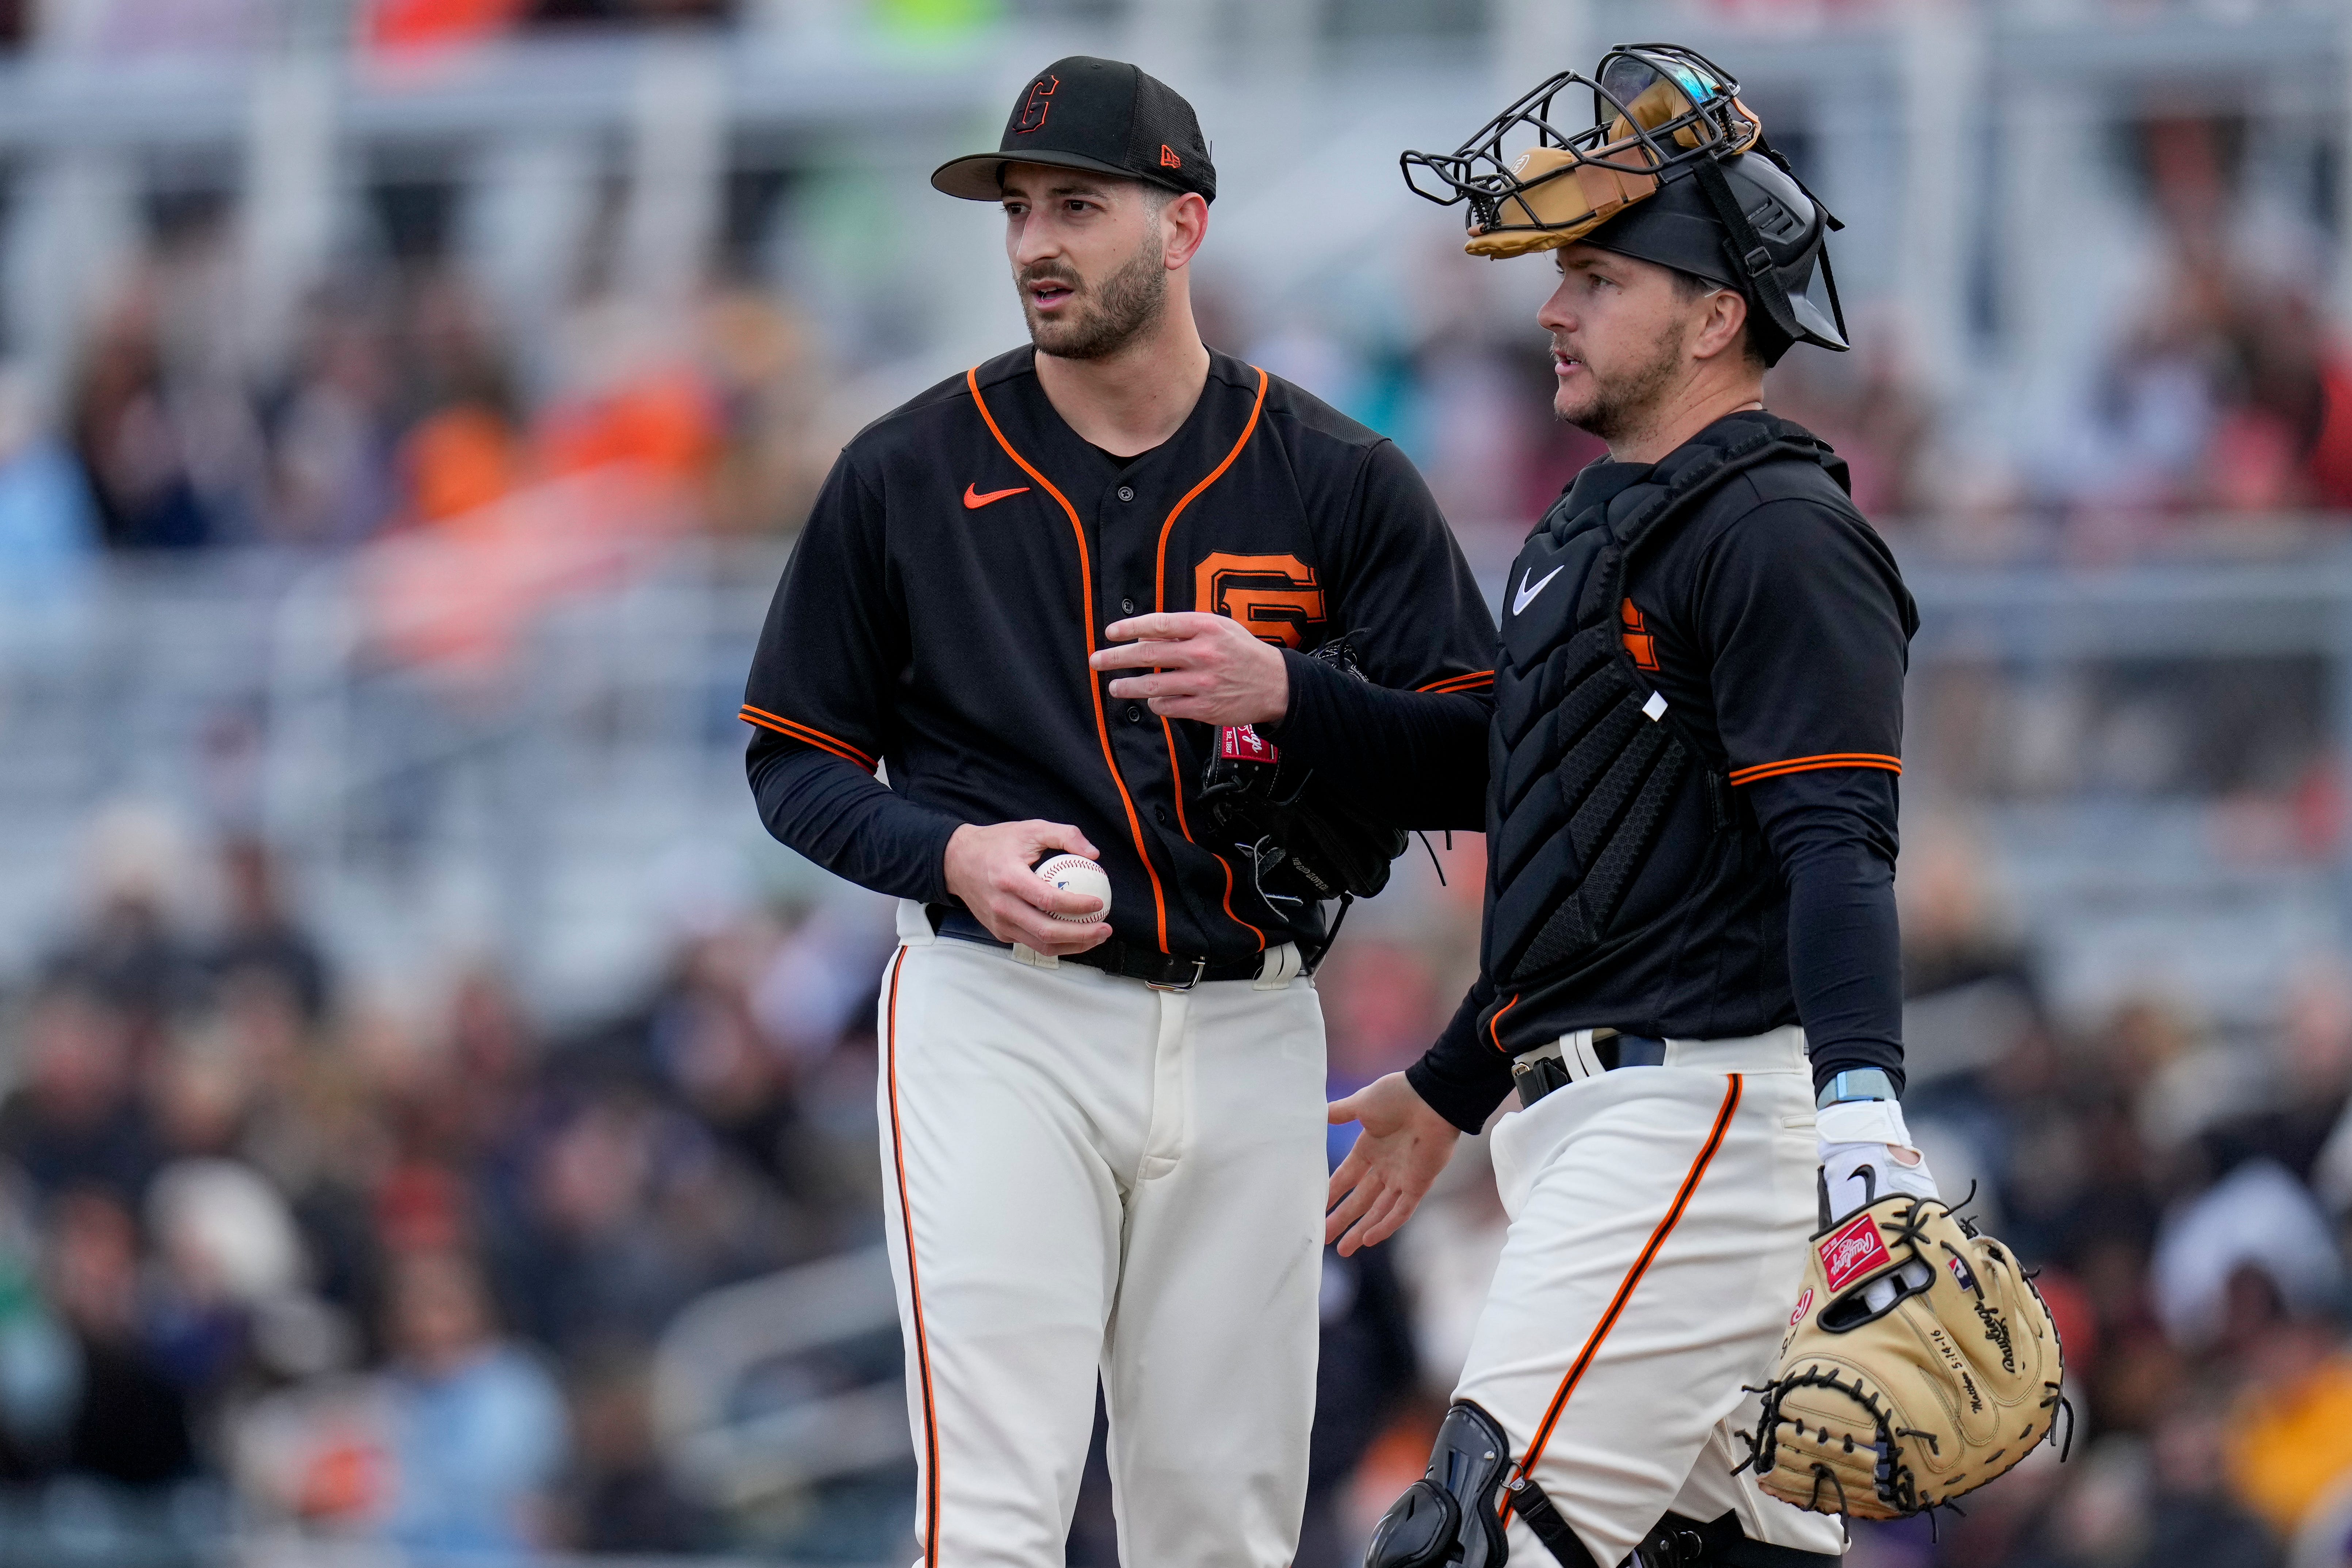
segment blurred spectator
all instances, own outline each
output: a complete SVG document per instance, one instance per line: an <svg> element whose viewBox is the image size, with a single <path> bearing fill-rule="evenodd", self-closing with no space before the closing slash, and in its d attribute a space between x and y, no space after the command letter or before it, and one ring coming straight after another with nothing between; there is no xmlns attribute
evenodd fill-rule
<svg viewBox="0 0 2352 1568"><path fill-rule="evenodd" d="M1418 1386L1418 1365L1411 1312L1397 1276L1392 1250L1382 1245L1343 1258L1334 1247L1324 1253L1320 1304L1321 1326L1315 1418L1310 1437L1307 1493L1301 1537L1295 1562L1298 1568L1355 1568L1367 1542L1358 1539L1345 1509L1349 1489L1368 1450Z"/></svg>
<svg viewBox="0 0 2352 1568"><path fill-rule="evenodd" d="M139 1241L131 1214L116 1196L94 1189L68 1193L58 1204L53 1221L51 1289L61 1315L73 1332L79 1354L79 1397L68 1432L63 1468L132 1487L152 1487L192 1475L197 1459L184 1397L144 1343L139 1307Z"/></svg>
<svg viewBox="0 0 2352 1568"><path fill-rule="evenodd" d="M89 582L90 559L100 540L100 520L87 472L68 447L42 426L28 378L16 368L0 364L0 591L16 615L46 603L52 605Z"/></svg>
<svg viewBox="0 0 2352 1568"><path fill-rule="evenodd" d="M23 1079L0 1105L0 1152L23 1172L44 1199L80 1187L101 1190L123 1205L135 1202L160 1160L160 1151L146 1109L134 1093L131 1027L121 1009L80 985L52 984L37 995L21 1028Z"/></svg>
<svg viewBox="0 0 2352 1568"><path fill-rule="evenodd" d="M331 1000L331 977L325 956L315 939L293 917L281 894L277 866L268 846L256 837L233 837L223 847L220 861L226 890L227 912L225 928L209 955L209 966L217 980L256 979L280 986L296 1003L305 1024L315 1027L326 1018Z"/></svg>
<svg viewBox="0 0 2352 1568"><path fill-rule="evenodd" d="M583 1551L645 1553L697 1552L712 1546L719 1527L709 1511L678 1493L655 1447L645 1368L627 1358L614 1358L585 1367L572 1381L572 1416L575 1438L572 1474L566 1490L566 1537L571 1544Z"/></svg>
<svg viewBox="0 0 2352 1568"><path fill-rule="evenodd" d="M215 542L218 530L196 492L184 429L165 377L155 302L151 293L138 289L126 297L100 326L86 353L69 416L74 447L89 479L105 544L117 550L170 550L196 548Z"/></svg>
<svg viewBox="0 0 2352 1568"><path fill-rule="evenodd" d="M393 402L394 370L373 292L341 279L320 291L306 313L291 376L264 405L271 458L272 489L269 532L273 539L292 544L348 545L368 539L388 521L394 502Z"/></svg>
<svg viewBox="0 0 2352 1568"><path fill-rule="evenodd" d="M424 1253L404 1258L395 1266L391 1296L393 1365L387 1379L388 1419L394 1491L380 1531L387 1541L415 1552L510 1552L545 1541L550 1531L549 1506L568 1447L567 1421L559 1390L537 1359L496 1333L480 1279L470 1261L454 1253Z"/></svg>

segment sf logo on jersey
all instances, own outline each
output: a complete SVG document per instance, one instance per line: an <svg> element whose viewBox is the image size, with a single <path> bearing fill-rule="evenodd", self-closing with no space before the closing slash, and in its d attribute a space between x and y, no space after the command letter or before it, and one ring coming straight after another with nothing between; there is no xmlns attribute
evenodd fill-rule
<svg viewBox="0 0 2352 1568"><path fill-rule="evenodd" d="M1250 555L1217 552L1206 556L1196 567L1194 609L1234 617L1260 639L1304 651L1314 646L1307 628L1327 619L1325 596L1313 569L1292 555Z"/></svg>

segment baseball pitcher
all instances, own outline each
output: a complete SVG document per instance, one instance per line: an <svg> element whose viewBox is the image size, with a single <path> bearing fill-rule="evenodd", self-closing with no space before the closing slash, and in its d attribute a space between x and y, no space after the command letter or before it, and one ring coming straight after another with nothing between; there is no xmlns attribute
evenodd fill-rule
<svg viewBox="0 0 2352 1568"><path fill-rule="evenodd" d="M1244 822L1303 809L1326 748L1482 745L1490 700L1493 622L1425 487L1394 446L1277 377L1202 344L1188 297L1189 265L1205 240L1216 175L1191 105L1131 64L1070 57L1024 84L997 149L950 161L931 180L946 195L1003 205L1008 258L1033 342L930 388L860 432L836 461L778 589L748 682L749 774L770 831L821 865L899 900L899 938L879 1000L881 1154L919 1475L918 1530L924 1568L1061 1564L1101 1380L1124 1561L1155 1568L1283 1568L1299 1532L1315 1374L1325 1185L1323 1022L1307 969L1329 935L1299 867L1350 865L1351 856L1302 858ZM1476 825L1478 784L1382 773L1350 803L1394 827Z"/></svg>

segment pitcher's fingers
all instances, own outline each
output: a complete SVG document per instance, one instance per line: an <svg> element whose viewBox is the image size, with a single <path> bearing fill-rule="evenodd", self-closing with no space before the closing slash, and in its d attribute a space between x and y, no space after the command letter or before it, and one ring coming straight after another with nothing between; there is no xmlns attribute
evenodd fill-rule
<svg viewBox="0 0 2352 1568"><path fill-rule="evenodd" d="M1336 1125L1359 1121L1360 1113L1360 1103L1365 1092L1360 1089L1328 1103L1327 1122ZM1352 1148L1340 1167L1343 1171L1349 1164L1359 1163L1360 1156L1358 1149Z"/></svg>
<svg viewBox="0 0 2352 1568"><path fill-rule="evenodd" d="M1087 837L1072 825L1040 821L1032 824L1030 860L1034 863L1048 849L1058 849L1099 861L1100 854Z"/></svg>
<svg viewBox="0 0 2352 1568"><path fill-rule="evenodd" d="M1097 914L1103 908L1103 900L1097 895L1060 889L1038 878L1041 888L1045 888L1045 897L1037 906L1050 913L1084 916Z"/></svg>
<svg viewBox="0 0 2352 1568"><path fill-rule="evenodd" d="M1027 944L1038 952L1058 956L1085 951L1097 945L1110 934L1111 928L1102 922L1079 922L1048 920L1042 922Z"/></svg>

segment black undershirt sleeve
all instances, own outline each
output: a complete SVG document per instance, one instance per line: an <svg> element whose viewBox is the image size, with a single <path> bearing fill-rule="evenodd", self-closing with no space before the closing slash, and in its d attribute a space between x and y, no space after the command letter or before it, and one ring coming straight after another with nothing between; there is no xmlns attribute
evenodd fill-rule
<svg viewBox="0 0 2352 1568"><path fill-rule="evenodd" d="M1435 693L1382 689L1347 675L1325 662L1286 649L1290 685L1290 707L1279 724L1259 727L1262 735L1314 764L1322 782L1395 826L1412 829L1483 829L1491 689L1470 693Z"/></svg>
<svg viewBox="0 0 2352 1568"><path fill-rule="evenodd" d="M1484 794L1496 637L1492 616L1428 486L1399 448L1385 439L1363 452L1332 523L1338 572L1330 584L1330 632L1346 635L1361 660L1363 681L1295 650L1286 650L1291 700L1282 721L1258 727L1261 735L1314 765L1320 783L1395 826L1421 829L1476 829L1484 826Z"/></svg>
<svg viewBox="0 0 2352 1568"><path fill-rule="evenodd" d="M1494 999L1494 989L1483 976L1470 989L1457 1011L1423 1057L1405 1069L1408 1081L1424 1101L1460 1130L1476 1134L1496 1108L1515 1087L1508 1059L1477 1031L1477 1019Z"/></svg>
<svg viewBox="0 0 2352 1568"><path fill-rule="evenodd" d="M944 855L948 839L961 824L957 819L899 795L854 763L818 748L762 731L751 740L746 766L762 820L773 837L814 863L855 883L885 894L930 902L945 901Z"/></svg>
<svg viewBox="0 0 2352 1568"><path fill-rule="evenodd" d="M1877 769L1816 770L1758 782L1744 788L1789 889L1789 971L1817 1089L1840 1070L1876 1067L1886 1071L1898 1093L1904 1086L1900 939L1894 889L1895 777Z"/></svg>

